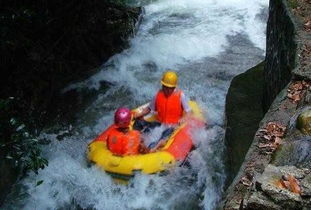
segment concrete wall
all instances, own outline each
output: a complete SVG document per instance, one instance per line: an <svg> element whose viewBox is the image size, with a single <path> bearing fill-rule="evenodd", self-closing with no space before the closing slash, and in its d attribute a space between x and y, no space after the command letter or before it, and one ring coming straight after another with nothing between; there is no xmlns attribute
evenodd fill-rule
<svg viewBox="0 0 311 210"><path fill-rule="evenodd" d="M287 85L291 78L291 71L295 68L295 64L297 48L297 44L295 40L295 32L296 34L295 26L292 20L291 16L289 12L290 8L288 8L287 1L281 0L270 0L269 11L269 17L267 25L267 34L266 59L265 57L266 64L264 70L264 88L264 99L263 104L265 112L268 110L271 104L280 91Z"/></svg>

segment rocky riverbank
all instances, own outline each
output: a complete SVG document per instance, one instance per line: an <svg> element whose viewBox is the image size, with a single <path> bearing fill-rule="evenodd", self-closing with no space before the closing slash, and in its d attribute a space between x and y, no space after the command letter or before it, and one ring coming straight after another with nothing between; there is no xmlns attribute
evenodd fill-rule
<svg viewBox="0 0 311 210"><path fill-rule="evenodd" d="M262 102L264 111L268 110L259 124L259 128L256 132L254 138L249 139L251 144L244 161L234 180L228 189L223 202L223 209L311 209L311 181L310 177L311 157L310 118L311 102L310 98L311 62L311 2L306 0L281 0L279 1L270 1L269 19L267 30L267 43L266 64L264 70L264 93ZM237 141L232 138L225 141ZM246 129L242 127L238 129Z"/></svg>

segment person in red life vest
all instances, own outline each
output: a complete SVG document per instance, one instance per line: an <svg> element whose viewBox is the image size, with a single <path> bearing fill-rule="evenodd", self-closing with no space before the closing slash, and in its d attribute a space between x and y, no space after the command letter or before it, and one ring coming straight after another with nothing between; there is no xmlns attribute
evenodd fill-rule
<svg viewBox="0 0 311 210"><path fill-rule="evenodd" d="M117 109L114 115L114 124L112 125L98 137L94 141L106 141L108 148L113 154L122 156L131 155L135 155L141 153L145 153L149 151L144 145L141 140L141 136L139 131L135 130L130 130L129 127L131 121L132 115L131 111L127 108L122 107Z"/></svg>
<svg viewBox="0 0 311 210"><path fill-rule="evenodd" d="M175 71L166 71L163 75L161 80L162 88L157 93L153 99L148 107L144 109L141 113L135 113L133 118L137 119L137 127L141 128L146 126L140 124L145 124L147 123L140 119L152 111L157 113L156 117L159 122L168 126L168 128L163 133L161 138L166 137L172 133L177 125L191 113L191 109L189 105L189 101L183 92L183 91L178 88L177 89L178 77ZM164 142L158 141L162 144Z"/></svg>

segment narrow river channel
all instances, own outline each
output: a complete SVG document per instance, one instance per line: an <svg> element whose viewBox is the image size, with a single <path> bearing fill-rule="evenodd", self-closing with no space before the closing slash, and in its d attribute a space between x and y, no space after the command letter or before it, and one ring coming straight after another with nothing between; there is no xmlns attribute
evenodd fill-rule
<svg viewBox="0 0 311 210"><path fill-rule="evenodd" d="M225 178L224 161L224 115L225 97L232 78L262 61L265 53L265 36L268 4L268 0L221 0L162 0L145 2L142 0L133 4L144 6L144 12L142 21L135 36L130 41L130 47L103 64L100 71L84 81L69 85L64 91L75 89L80 91L91 90L95 96L87 107L83 107L77 115L79 120L66 128L62 128L44 132L41 136L52 142L43 148L44 154L50 165L36 175L32 175L20 181L6 201L4 209L87 209L188 209L214 209L221 198ZM165 69L173 69L179 73L179 87L184 90L186 95L196 100L202 108L209 125L208 129L197 132L194 137L197 148L188 156L190 166L174 167L166 176L137 174L128 185L119 185L114 183L110 176L94 166L89 167L86 160L86 149L89 142L112 122L114 109L122 105L132 108L151 99L160 86L160 78ZM70 129L69 134L60 141L56 138ZM42 184L36 187L36 182L43 180Z"/></svg>

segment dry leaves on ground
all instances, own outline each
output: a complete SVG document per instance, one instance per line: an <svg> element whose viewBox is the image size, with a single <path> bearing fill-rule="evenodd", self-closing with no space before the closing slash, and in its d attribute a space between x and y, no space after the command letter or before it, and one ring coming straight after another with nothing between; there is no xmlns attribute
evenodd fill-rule
<svg viewBox="0 0 311 210"><path fill-rule="evenodd" d="M306 81L302 80L303 81L296 81L292 83L289 87L287 91L288 92L287 96L293 103L297 103L302 99L303 95L303 90L308 89L306 88L310 87L311 83L310 81Z"/></svg>
<svg viewBox="0 0 311 210"><path fill-rule="evenodd" d="M262 148L262 152L266 154L271 154L281 143L281 139L284 135L285 133L286 127L276 122L269 122L266 126L265 128L259 130L258 132L259 133L255 135L259 137L263 140L262 141L258 146L261 150Z"/></svg>
<svg viewBox="0 0 311 210"><path fill-rule="evenodd" d="M309 4L311 4L311 0L300 0L293 2L292 7L295 7L293 8L292 8L292 12L296 15L298 15L302 17L303 18L308 16L310 9L311 5Z"/></svg>
<svg viewBox="0 0 311 210"><path fill-rule="evenodd" d="M307 32L311 32L311 18L310 18L305 22L304 27Z"/></svg>
<svg viewBox="0 0 311 210"><path fill-rule="evenodd" d="M302 66L302 68L310 63L311 59L310 60L311 56L311 45L309 44L304 44L302 48L302 50L300 54L298 54L300 62Z"/></svg>
<svg viewBox="0 0 311 210"><path fill-rule="evenodd" d="M252 183L248 178L244 176L244 177L241 178L240 182L244 185L248 187L252 185Z"/></svg>
<svg viewBox="0 0 311 210"><path fill-rule="evenodd" d="M298 181L294 176L289 174L290 175L282 176L282 178L277 181L276 185L280 188L286 189L294 193L299 194L301 193L301 189Z"/></svg>

